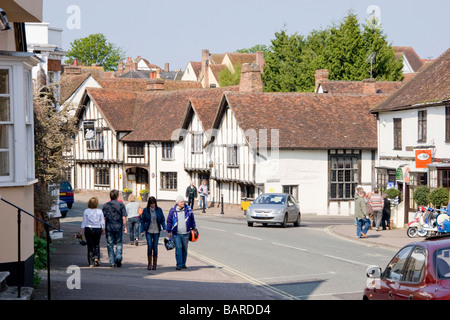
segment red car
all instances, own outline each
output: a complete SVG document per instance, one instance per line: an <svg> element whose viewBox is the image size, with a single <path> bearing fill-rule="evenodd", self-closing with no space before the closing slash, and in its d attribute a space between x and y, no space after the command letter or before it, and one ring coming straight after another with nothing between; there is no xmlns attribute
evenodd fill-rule
<svg viewBox="0 0 450 320"><path fill-rule="evenodd" d="M450 234L445 235L430 237L420 242L415 242L405 246L397 253L389 263L383 273L380 267L372 266L368 268L367 275L367 283L364 292L363 300L450 300Z"/></svg>

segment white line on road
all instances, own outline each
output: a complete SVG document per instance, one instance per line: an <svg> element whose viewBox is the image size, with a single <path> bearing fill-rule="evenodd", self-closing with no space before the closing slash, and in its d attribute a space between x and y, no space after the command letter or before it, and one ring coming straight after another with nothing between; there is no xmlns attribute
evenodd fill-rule
<svg viewBox="0 0 450 320"><path fill-rule="evenodd" d="M202 229L206 229L222 232L227 232L225 230L214 228L202 226Z"/></svg>
<svg viewBox="0 0 450 320"><path fill-rule="evenodd" d="M250 236L238 233L235 233L235 235L236 235L252 239L260 241L264 240L263 239Z"/></svg>
<svg viewBox="0 0 450 320"><path fill-rule="evenodd" d="M274 245L285 247L292 249L298 250L304 252L309 252L308 250L300 248L287 245L276 243L272 242L273 246Z"/></svg>

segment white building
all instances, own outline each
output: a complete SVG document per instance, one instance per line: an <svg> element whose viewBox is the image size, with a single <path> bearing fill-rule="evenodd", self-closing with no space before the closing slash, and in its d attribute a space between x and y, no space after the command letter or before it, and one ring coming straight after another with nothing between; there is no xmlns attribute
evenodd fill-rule
<svg viewBox="0 0 450 320"><path fill-rule="evenodd" d="M397 183L399 189L403 191L402 213L399 218L399 224L408 223L410 214L416 207L412 198L414 188L420 185L427 185L431 188L442 187L450 188L450 77L448 76L450 68L450 50L447 50L442 56L427 66L403 87L385 101L374 108L371 112L377 115L378 138L377 184L379 188L385 188L388 182Z"/></svg>

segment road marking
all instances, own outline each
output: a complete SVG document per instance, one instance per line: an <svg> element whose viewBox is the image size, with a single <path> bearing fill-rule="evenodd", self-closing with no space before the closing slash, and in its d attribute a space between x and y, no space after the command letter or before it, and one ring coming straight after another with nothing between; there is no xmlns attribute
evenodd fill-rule
<svg viewBox="0 0 450 320"><path fill-rule="evenodd" d="M206 229L222 232L227 232L225 230L214 228L202 226L202 229Z"/></svg>
<svg viewBox="0 0 450 320"><path fill-rule="evenodd" d="M238 233L235 233L235 235L236 235L252 239L260 241L264 240L263 239L250 236Z"/></svg>
<svg viewBox="0 0 450 320"><path fill-rule="evenodd" d="M273 246L274 245L285 247L292 249L293 249L304 252L309 252L308 250L296 247L283 244L277 243L272 242Z"/></svg>
<svg viewBox="0 0 450 320"><path fill-rule="evenodd" d="M354 264L361 265L366 267L370 265L366 263L363 263L356 261L339 257L335 256L329 255L324 254L323 256L334 259L349 263Z"/></svg>
<svg viewBox="0 0 450 320"><path fill-rule="evenodd" d="M346 292L330 293L318 294L314 294L304 295L296 296L296 298L300 299L305 298L318 297L329 296L340 295L349 294L353 294L360 293L362 297L363 293L362 291L353 291L351 292Z"/></svg>
<svg viewBox="0 0 450 320"><path fill-rule="evenodd" d="M252 284L258 286L262 287L272 292L277 294L286 299L291 300L299 300L295 296L283 291L254 278L239 271L228 266L194 252L190 250L190 254L191 254L200 259L212 265L217 268L220 268L236 275L242 278Z"/></svg>
<svg viewBox="0 0 450 320"><path fill-rule="evenodd" d="M331 272L312 274L303 274L286 276L268 277L263 277L258 279L263 280L270 280L285 279L289 279L293 278L295 279L307 277L308 278L322 276L326 276L335 275L336 273L337 272L329 271Z"/></svg>

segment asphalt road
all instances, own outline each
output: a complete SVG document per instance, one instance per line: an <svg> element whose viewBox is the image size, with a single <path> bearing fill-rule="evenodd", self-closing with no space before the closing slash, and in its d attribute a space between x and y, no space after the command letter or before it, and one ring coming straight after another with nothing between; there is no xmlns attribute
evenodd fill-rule
<svg viewBox="0 0 450 320"><path fill-rule="evenodd" d="M360 300L365 283L365 272L368 266L373 264L383 266L392 258L392 251L380 248L371 248L337 238L326 232L326 227L332 224L349 223L348 219L339 220L322 218L303 218L300 227L289 226L284 229L277 226L261 226L249 227L242 219L223 219L219 220L209 217L198 217L198 226L202 231L202 237L209 241L201 241L191 246L190 252L201 258L221 266L227 270L239 274L250 282L263 286L286 299L315 300Z"/></svg>
<svg viewBox="0 0 450 320"><path fill-rule="evenodd" d="M248 227L245 219L196 215L197 226L201 235L201 241L189 245L189 255L198 259L250 284L263 288L275 299L311 300L361 300L366 278L365 271L369 265L385 266L392 256L392 251L383 248L369 247L335 237L327 232L327 227L331 225L353 223L351 218L336 218L304 216L300 227L295 227L290 224L286 229L274 225L264 226L257 224L253 227ZM74 227L80 225L85 204L76 202L63 222ZM225 286L220 290L236 290L236 286ZM221 296L225 297L234 294L221 291Z"/></svg>

